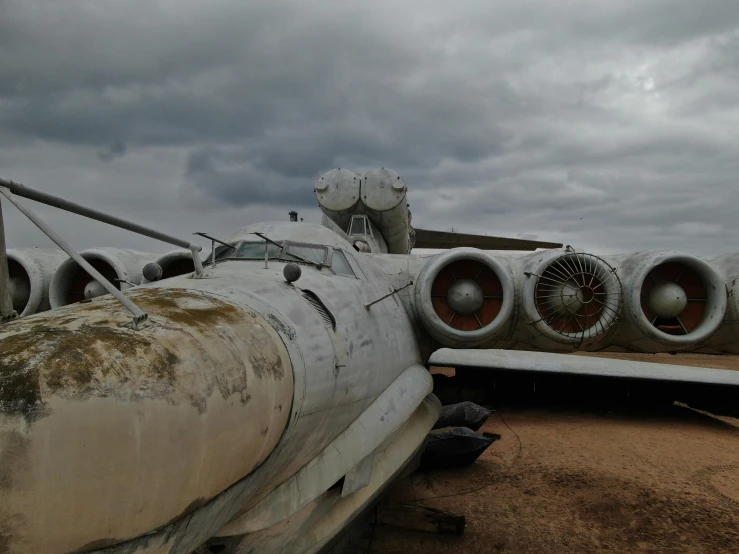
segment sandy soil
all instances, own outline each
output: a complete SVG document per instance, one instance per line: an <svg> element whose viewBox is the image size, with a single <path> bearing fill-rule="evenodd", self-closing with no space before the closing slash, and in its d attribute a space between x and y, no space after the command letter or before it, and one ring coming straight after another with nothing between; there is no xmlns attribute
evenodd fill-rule
<svg viewBox="0 0 739 554"><path fill-rule="evenodd" d="M574 354L588 356L619 359L626 359L635 361L703 367L710 367L721 369L739 370L739 356L733 355L717 355L688 353L674 354L661 353L655 354L631 353L599 352L595 353L580 352Z"/></svg>
<svg viewBox="0 0 739 554"><path fill-rule="evenodd" d="M385 526L375 528L370 553L567 553L574 552L739 553L739 421L728 418L718 419L682 406L669 407L658 413L635 413L514 407L499 407L480 431L498 433L502 438L490 447L473 466L459 470L417 474L395 485L388 498L389 502L416 503L465 515L468 524L463 537L440 536ZM739 361L736 357L665 355L665 362L737 369ZM608 354L635 359L645 355Z"/></svg>

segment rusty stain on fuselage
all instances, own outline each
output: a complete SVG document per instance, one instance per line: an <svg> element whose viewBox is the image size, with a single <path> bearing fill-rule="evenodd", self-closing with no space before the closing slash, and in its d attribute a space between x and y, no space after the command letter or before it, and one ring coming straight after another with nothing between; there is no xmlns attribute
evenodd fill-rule
<svg viewBox="0 0 739 554"><path fill-rule="evenodd" d="M0 508L0 553L43 549L43 541L52 536L70 552L100 548L136 537L147 529L136 517L119 523L119 504L108 500L119 498L135 474L135 486L147 489L162 481L157 469L166 460L174 460L166 479L182 484L177 493L138 505L132 511L160 526L176 521L199 507L262 463L279 439L291 413L275 407L292 401L293 372L288 353L271 323L248 306L217 293L180 288L141 287L124 293L150 316L138 330L130 329L131 315L112 297L103 297L17 320L2 327L0 339L0 495L9 502ZM95 509L100 515L96 529L82 531L60 516L47 536L30 533L44 518L33 515L45 511L44 495L68 493L54 478L39 479L36 459L51 459L64 481L101 484L90 495L100 495L94 502L82 497L68 497L69 513L90 520ZM71 434L71 442L85 440L101 461L93 474L76 457L79 447L58 446L60 433L78 425L87 430ZM110 425L110 434L100 434L84 421L93 410ZM120 524L120 533L110 539L110 517ZM100 537L91 543L82 540L87 532ZM146 447L145 463L140 456L138 440ZM21 505L37 506L27 512L17 509ZM244 422L251 422L254 429L242 429ZM182 430L192 430L193 441ZM204 433L216 427L220 433Z"/></svg>
<svg viewBox="0 0 739 554"><path fill-rule="evenodd" d="M130 316L114 298L102 298L89 303L80 303L9 323L0 335L3 351L0 357L0 413L21 413L29 422L45 414L43 395L50 393L69 398L83 399L92 395L106 396L97 377L107 378L111 372L119 384L131 380L133 371L148 384L147 388L157 396L167 396L175 385L179 361L174 341L156 341L152 335L162 330L189 334L219 334L219 325L245 322L253 315L247 310L242 310L210 294L184 289L156 289L131 290L127 295L151 316L152 323L137 332L122 326L130 320ZM281 379L285 373L282 361L277 351L254 348L249 360L257 376ZM238 338L259 347L268 338L267 331L255 324L248 335ZM192 400L202 410L203 399ZM250 398L241 391L245 403ZM221 336L229 341L234 338Z"/></svg>

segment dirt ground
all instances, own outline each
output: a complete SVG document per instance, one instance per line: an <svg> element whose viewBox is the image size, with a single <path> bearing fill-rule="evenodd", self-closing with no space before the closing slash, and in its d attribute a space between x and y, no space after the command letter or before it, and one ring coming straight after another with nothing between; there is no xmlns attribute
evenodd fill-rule
<svg viewBox="0 0 739 554"><path fill-rule="evenodd" d="M717 418L677 405L654 412L616 412L601 410L499 407L480 431L502 435L472 466L460 470L417 473L395 485L386 501L424 505L464 515L468 524L462 537L436 535L377 525L368 551L375 554L410 553L586 553L739 553L739 420ZM663 355L665 362L739 369L739 357ZM655 361L655 356L612 354L608 356Z"/></svg>

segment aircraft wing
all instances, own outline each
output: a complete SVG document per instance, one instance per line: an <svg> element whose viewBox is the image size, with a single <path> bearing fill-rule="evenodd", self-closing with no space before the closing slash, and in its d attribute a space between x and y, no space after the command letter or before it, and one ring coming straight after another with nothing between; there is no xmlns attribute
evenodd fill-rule
<svg viewBox="0 0 739 554"><path fill-rule="evenodd" d="M510 250L533 251L539 248L559 248L564 245L560 243L546 242L531 240L477 235L419 229L415 229L415 241L414 248L444 249L460 247L471 247L486 250Z"/></svg>
<svg viewBox="0 0 739 554"><path fill-rule="evenodd" d="M524 372L547 373L663 381L739 386L739 372L728 370L698 367L593 357L578 355L508 350L456 349L439 349L432 354L429 361L430 365L450 367L470 367Z"/></svg>
<svg viewBox="0 0 739 554"><path fill-rule="evenodd" d="M439 349L430 356L429 365L469 369L489 370L485 380L478 374L476 378L489 383L492 378L500 386L533 386L537 393L555 398L604 394L614 397L623 394L630 396L682 402L696 408L704 409L718 414L739 415L739 371L700 367L626 360L579 355L507 350L461 349Z"/></svg>

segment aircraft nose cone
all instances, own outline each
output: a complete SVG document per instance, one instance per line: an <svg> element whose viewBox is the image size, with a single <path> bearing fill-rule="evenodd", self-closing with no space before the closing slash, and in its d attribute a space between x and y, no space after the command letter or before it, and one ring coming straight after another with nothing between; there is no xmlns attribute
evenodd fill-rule
<svg viewBox="0 0 739 554"><path fill-rule="evenodd" d="M110 296L5 324L0 333L0 549L5 554L84 551L135 538L183 517L249 474L271 454L288 422L293 392L292 364L281 338L267 322L253 311L211 295L184 290L148 288L127 294L151 316L151 323L137 332L121 326L131 316Z"/></svg>

